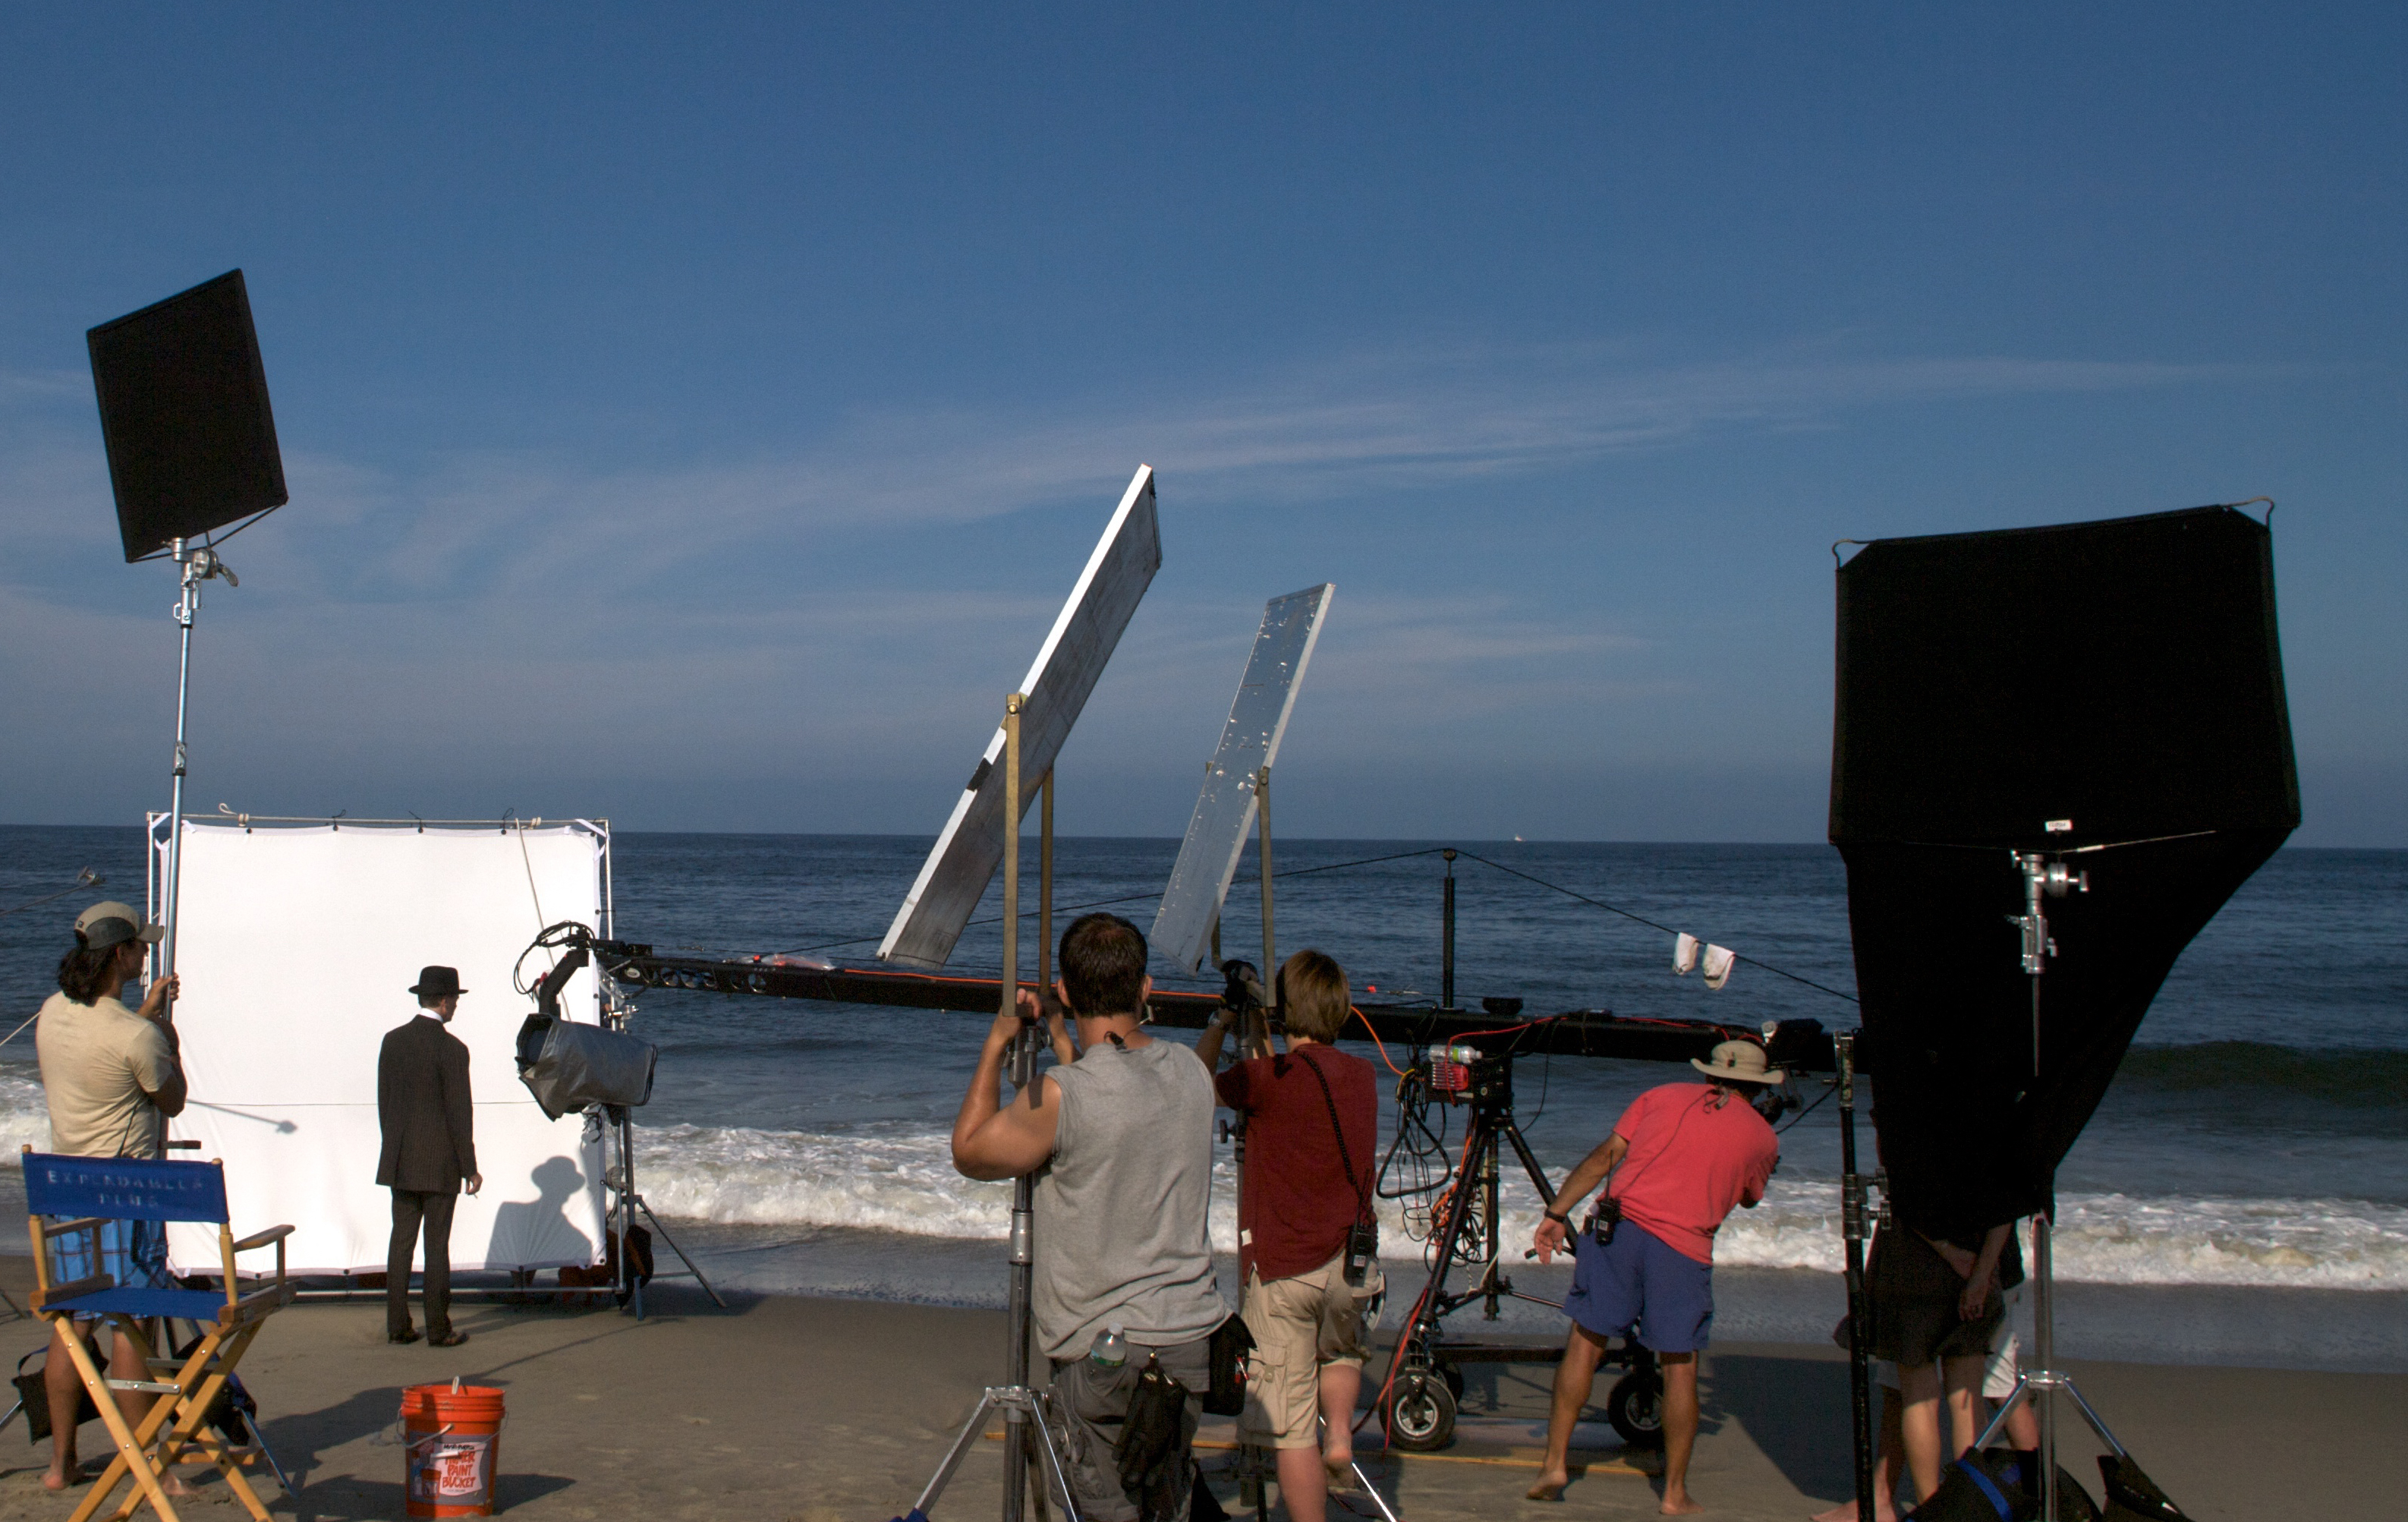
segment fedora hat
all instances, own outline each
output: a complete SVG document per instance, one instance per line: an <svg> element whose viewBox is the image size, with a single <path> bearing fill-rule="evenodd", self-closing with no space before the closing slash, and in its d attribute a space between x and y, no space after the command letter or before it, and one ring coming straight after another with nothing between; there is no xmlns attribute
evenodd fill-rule
<svg viewBox="0 0 2408 1522"><path fill-rule="evenodd" d="M1763 1084L1777 1084L1785 1081L1785 1071L1770 1067L1765 1050L1755 1042L1744 1041L1728 1041L1716 1045L1708 1060L1691 1059L1693 1067L1709 1077L1721 1082Z"/></svg>
<svg viewBox="0 0 2408 1522"><path fill-rule="evenodd" d="M410 994L423 998L457 997L466 991L461 987L457 969L448 966L430 965L423 968L418 984L408 990Z"/></svg>

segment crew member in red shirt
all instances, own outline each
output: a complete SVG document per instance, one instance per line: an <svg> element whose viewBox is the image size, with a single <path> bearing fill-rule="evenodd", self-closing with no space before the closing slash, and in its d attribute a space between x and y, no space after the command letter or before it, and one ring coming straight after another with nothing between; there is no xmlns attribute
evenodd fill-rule
<svg viewBox="0 0 2408 1522"><path fill-rule="evenodd" d="M1274 1447L1281 1497L1292 1522L1324 1522L1329 1481L1350 1470L1352 1424L1365 1360L1365 1312L1384 1288L1373 1253L1349 1247L1356 1228L1370 1226L1377 1146L1377 1085L1369 1064L1329 1046L1352 1009L1348 982L1339 963L1321 952L1307 949L1286 959L1280 975L1288 1050L1235 1063L1215 1079L1220 1101L1245 1116L1247 1145L1239 1212L1243 1319L1254 1339L1240 1441ZM1209 1069L1216 1064L1230 1018L1226 1009L1215 1016L1197 1048ZM1326 1439L1315 1429L1326 1414Z"/></svg>
<svg viewBox="0 0 2408 1522"><path fill-rule="evenodd" d="M1633 1335L1657 1356L1664 1376L1665 1469L1661 1513L1677 1515L1704 1510L1685 1489L1685 1475L1698 1425L1697 1353L1706 1346L1713 1315L1711 1281L1714 1234L1732 1207L1758 1204L1778 1158L1778 1139L1750 1099L1784 1078L1753 1041L1727 1041L1716 1046L1709 1061L1692 1061L1711 1083L1664 1084L1641 1094L1622 1114L1609 1138L1575 1169L1548 1208L1533 1242L1542 1263L1569 1246L1569 1210L1602 1180L1611 1178L1596 1228L1577 1241L1575 1280L1564 1308L1573 1322L1555 1382L1544 1465L1528 1499L1556 1501L1568 1482L1568 1451L1572 1429L1591 1392L1597 1365L1612 1337Z"/></svg>

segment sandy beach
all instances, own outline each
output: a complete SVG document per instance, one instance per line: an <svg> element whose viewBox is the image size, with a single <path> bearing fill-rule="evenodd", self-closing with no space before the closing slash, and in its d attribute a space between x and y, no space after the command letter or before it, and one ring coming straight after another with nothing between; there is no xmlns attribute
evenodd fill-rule
<svg viewBox="0 0 2408 1522"><path fill-rule="evenodd" d="M454 1351L386 1345L379 1304L310 1302L281 1313L245 1364L269 1438L294 1476L298 1494L278 1497L272 1477L256 1482L275 1515L319 1522L402 1516L401 1459L392 1435L402 1386L459 1377L507 1390L499 1509L530 1519L753 1517L814 1522L880 1520L906 1511L985 1381L1001 1377L1002 1317L996 1313L853 1300L736 1296L723 1314L687 1286L661 1285L642 1324L613 1310L461 1302L454 1318L474 1339ZM2408 1376L2077 1362L2081 1384L2143 1465L2200 1521L2388 1515L2408 1482L2408 1454L2397 1441ZM1847 1491L1846 1365L1827 1346L1737 1343L1718 1346L1704 1370L1705 1419L1691 1486L1715 1516L1797 1520ZM1458 1442L1442 1455L1373 1457L1367 1465L1404 1518L1653 1515L1656 1493L1602 1427L1583 1429L1585 1470L1559 1510L1520 1500L1544 1431L1544 1368L1471 1370ZM0 1431L0 1519L64 1517L72 1503L41 1489L42 1450L14 1423ZM990 1517L998 1504L999 1443L984 1443L964 1466L937 1517ZM1209 1478L1233 1514L1238 1511L1225 1422L1201 1436ZM11 1361L44 1340L38 1323L9 1320L0 1330ZM213 1478L194 1515L239 1515ZM4 1259L0 1281L22 1303L29 1262ZM84 1432L85 1457L107 1454L100 1427ZM2094 1478L2083 1433L2072 1468Z"/></svg>

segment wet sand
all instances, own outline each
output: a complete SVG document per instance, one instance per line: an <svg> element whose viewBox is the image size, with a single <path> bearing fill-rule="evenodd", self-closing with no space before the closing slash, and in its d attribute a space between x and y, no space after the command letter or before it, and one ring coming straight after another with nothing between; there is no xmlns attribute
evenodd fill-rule
<svg viewBox="0 0 2408 1522"><path fill-rule="evenodd" d="M297 1494L283 1497L263 1469L254 1482L277 1516L334 1522L402 1516L401 1453L391 1438L403 1386L463 1378L505 1388L510 1411L501 1444L500 1509L524 1518L757 1518L861 1522L907 1511L985 1382L1001 1378L1002 1318L998 1313L853 1300L748 1296L721 1314L688 1286L662 1286L649 1298L653 1314L641 1324L611 1308L514 1307L463 1300L454 1319L474 1340L456 1350L385 1344L378 1303L308 1303L284 1311L262 1335L244 1369ZM2199 1520L2392 1515L2408 1486L2408 1445L2399 1442L2408 1376L2077 1362L2081 1386L2144 1467ZM1731 1343L1713 1353L1704 1371L1705 1422L1690 1486L1714 1516L1798 1520L1849 1490L1846 1364L1828 1346ZM1526 1365L1470 1369L1458 1442L1438 1456L1368 1456L1367 1466L1403 1517L1653 1515L1657 1492L1600 1427L1584 1429L1583 1473L1558 1507L1522 1501L1543 1434L1547 1369ZM40 1488L47 1448L32 1448L19 1421L0 1430L0 1519L64 1517L74 1503ZM999 1500L1000 1443L980 1442L936 1513L938 1519L993 1517ZM1204 1431L1207 1473L1226 1506L1239 1513L1225 1422ZM44 1340L38 1323L0 1323L0 1349L12 1360ZM241 1515L213 1477L190 1515ZM2067 1425L2070 1469L2095 1481L2087 1435ZM22 1302L29 1263L0 1259L0 1285ZM84 1456L108 1456L103 1428L84 1429Z"/></svg>

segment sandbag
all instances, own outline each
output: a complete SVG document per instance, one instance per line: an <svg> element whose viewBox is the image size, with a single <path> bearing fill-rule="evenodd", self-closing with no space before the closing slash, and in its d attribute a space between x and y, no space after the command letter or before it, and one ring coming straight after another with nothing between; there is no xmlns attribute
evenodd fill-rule
<svg viewBox="0 0 2408 1522"><path fill-rule="evenodd" d="M1941 1486L1922 1505L1908 1515L1907 1522L2026 1522L2042 1515L2038 1454L1998 1446L1944 1467ZM2100 1512L2079 1482L2061 1466L2057 1471L2058 1522L2100 1522Z"/></svg>
<svg viewBox="0 0 2408 1522"><path fill-rule="evenodd" d="M2099 1458L2107 1502L2103 1522L2190 1522L2188 1518L2147 1476L2130 1457L2101 1454Z"/></svg>

